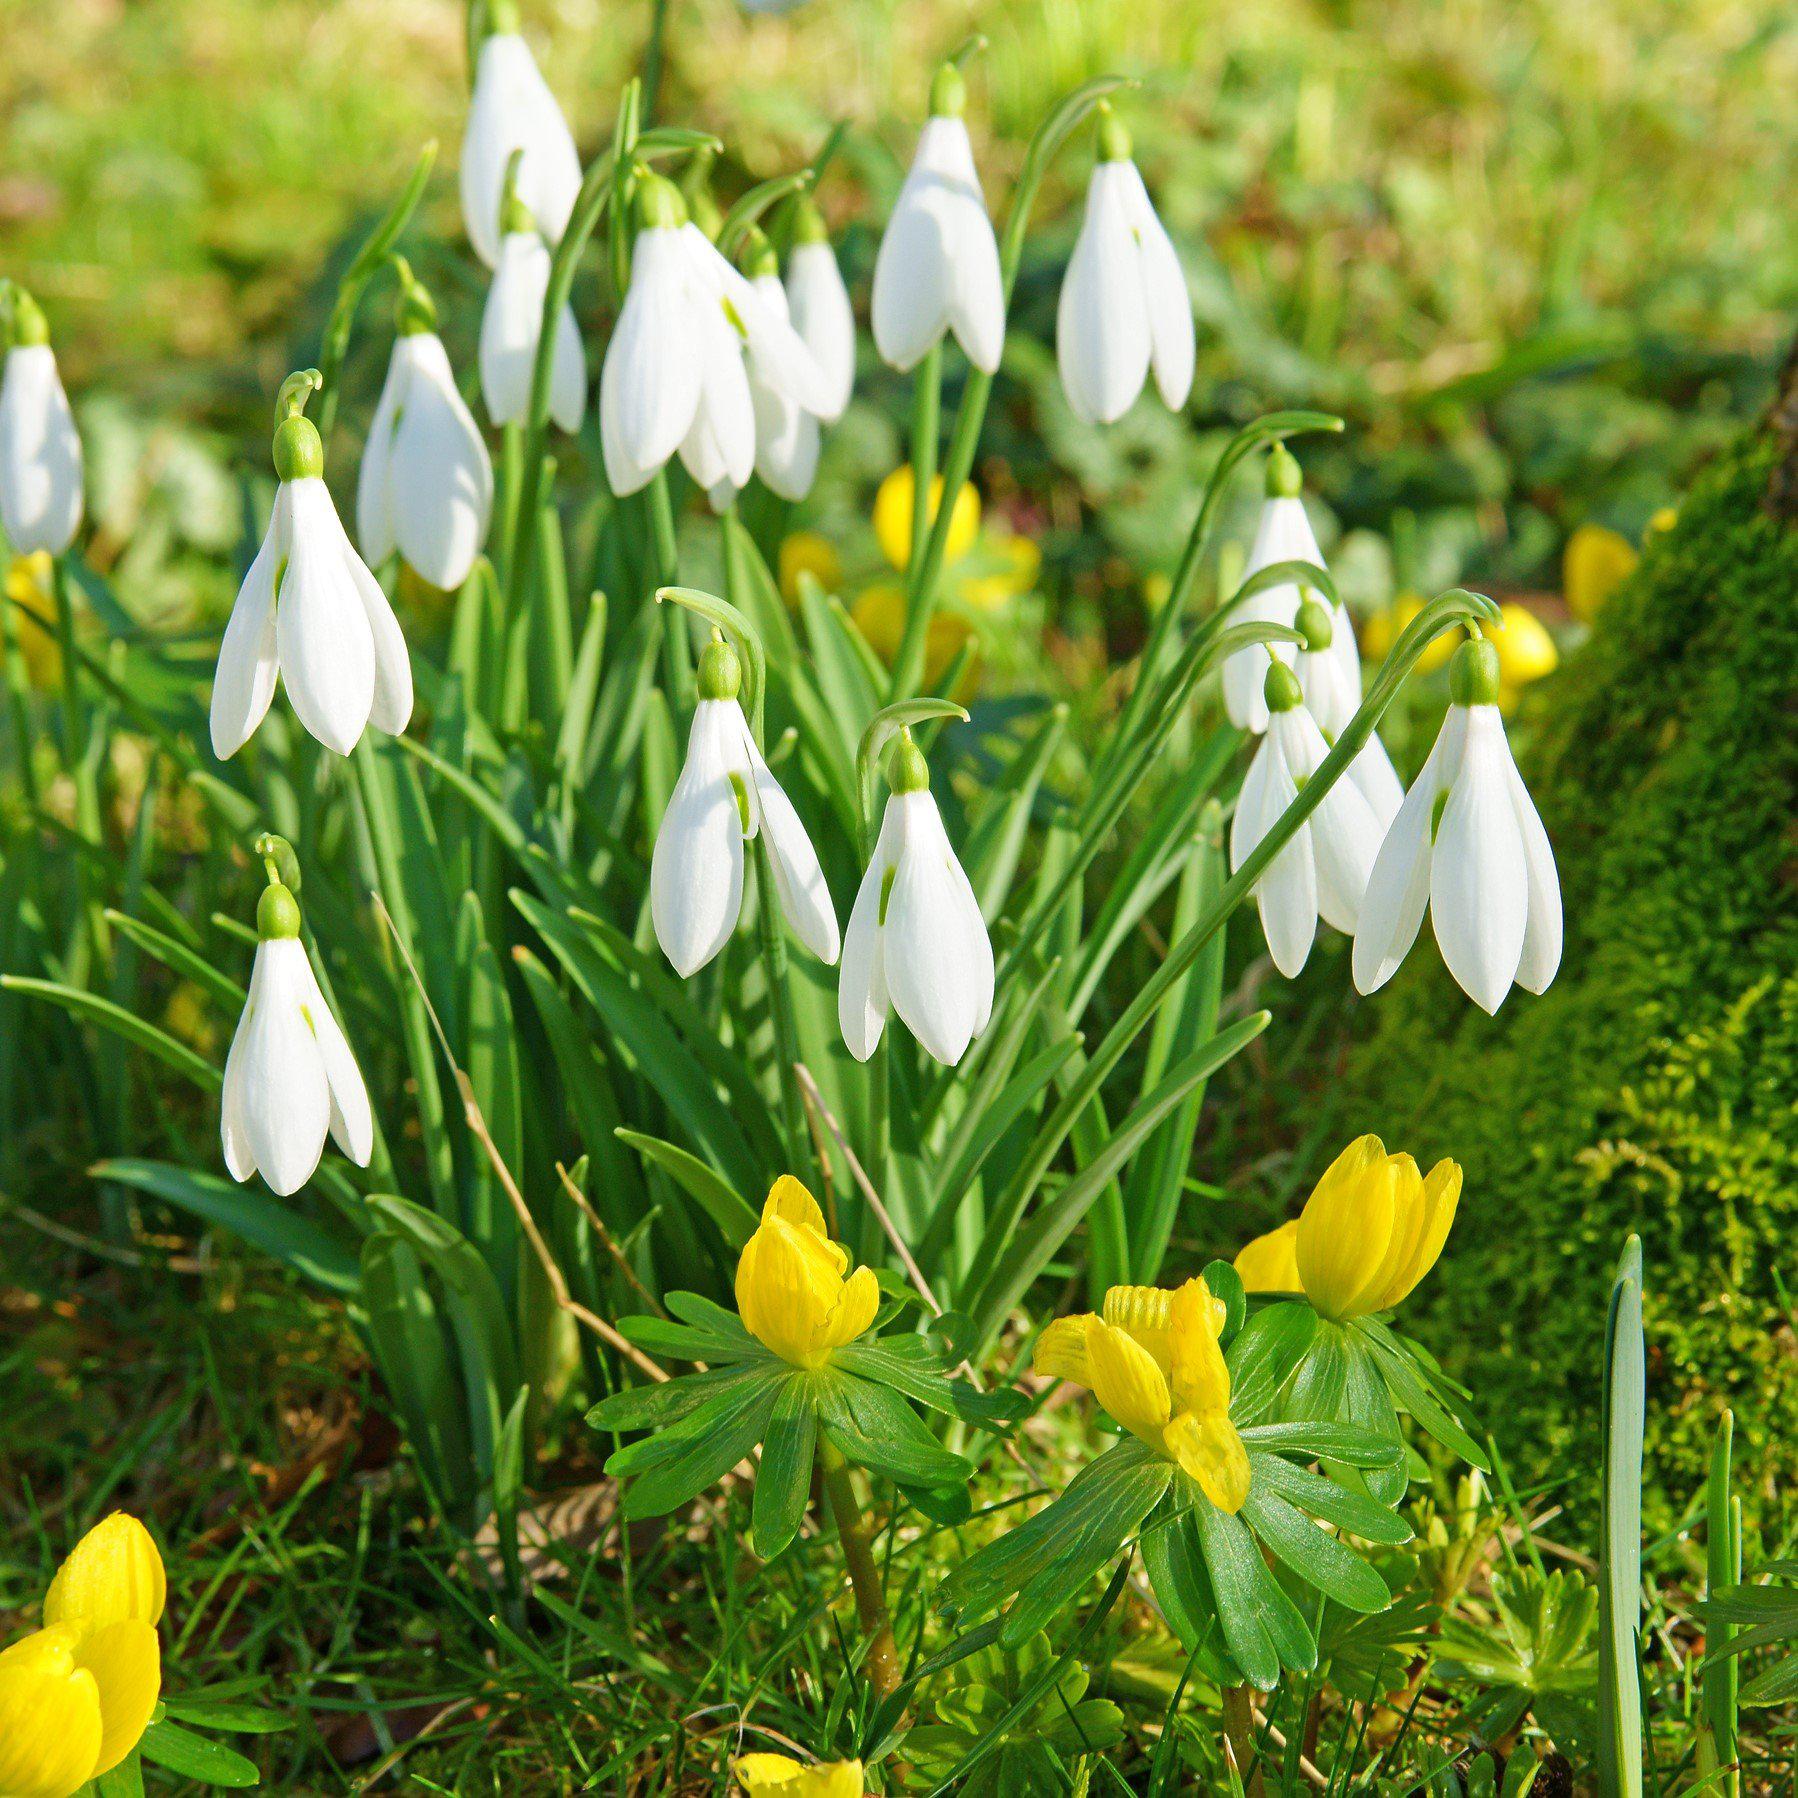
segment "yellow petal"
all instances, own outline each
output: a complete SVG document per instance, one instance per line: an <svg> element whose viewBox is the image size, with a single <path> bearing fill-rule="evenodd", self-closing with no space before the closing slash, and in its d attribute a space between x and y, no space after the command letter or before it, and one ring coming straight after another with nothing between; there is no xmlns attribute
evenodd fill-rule
<svg viewBox="0 0 1798 1798"><path fill-rule="evenodd" d="M880 1289L872 1269L864 1266L856 1270L843 1285L836 1303L826 1322L822 1345L827 1350L843 1346L862 1334L873 1322L880 1303Z"/></svg>
<svg viewBox="0 0 1798 1798"><path fill-rule="evenodd" d="M1387 1158L1391 1176L1392 1222L1385 1253L1379 1265L1347 1303L1340 1315L1359 1316L1390 1307L1415 1281L1407 1278L1422 1234L1424 1222L1423 1178L1413 1157L1406 1153Z"/></svg>
<svg viewBox="0 0 1798 1798"><path fill-rule="evenodd" d="M1052 1321L1037 1339L1032 1358L1032 1370L1039 1376L1068 1381L1092 1389L1092 1374L1087 1345L1087 1330L1096 1319L1090 1314L1081 1314Z"/></svg>
<svg viewBox="0 0 1798 1798"><path fill-rule="evenodd" d="M1297 1292L1302 1290L1296 1259L1296 1246L1299 1223L1294 1219L1252 1240L1236 1256L1234 1266L1248 1292Z"/></svg>
<svg viewBox="0 0 1798 1798"><path fill-rule="evenodd" d="M779 1356L798 1366L816 1366L827 1351L821 1347L824 1326L840 1295L842 1282L833 1269L820 1265L814 1234L773 1215L757 1229L740 1255L734 1292L742 1321L751 1334Z"/></svg>
<svg viewBox="0 0 1798 1798"><path fill-rule="evenodd" d="M1493 644L1498 656L1501 682L1511 688L1520 688L1552 672L1558 664L1558 650L1552 636L1532 611L1516 602L1506 602L1501 606L1498 624L1483 627L1484 636Z"/></svg>
<svg viewBox="0 0 1798 1798"><path fill-rule="evenodd" d="M112 1770L135 1748L150 1720L160 1692L160 1647L154 1627L138 1619L127 1619L95 1627L83 1636L75 1651L76 1666L92 1676L99 1693L102 1735L94 1776Z"/></svg>
<svg viewBox="0 0 1798 1798"><path fill-rule="evenodd" d="M102 1743L100 1696L93 1675L75 1665L73 1644L80 1636L79 1627L65 1624L30 1635L0 1654L0 1792L8 1798L71 1798L94 1774Z"/></svg>
<svg viewBox="0 0 1798 1798"><path fill-rule="evenodd" d="M166 1577L161 1556L143 1523L122 1512L111 1513L83 1537L58 1570L44 1599L44 1623L77 1622L94 1625L132 1618L154 1626L161 1618L166 1596Z"/></svg>
<svg viewBox="0 0 1798 1798"><path fill-rule="evenodd" d="M1563 587L1568 606L1575 616L1590 623L1615 589L1632 572L1640 558L1634 546L1618 532L1601 525L1588 523L1577 528L1568 539L1563 558Z"/></svg>
<svg viewBox="0 0 1798 1798"><path fill-rule="evenodd" d="M780 544L778 558L779 582L783 596L790 602L798 601L800 575L810 575L827 594L837 592L841 586L842 564L837 549L830 540L817 531L801 530L788 534Z"/></svg>
<svg viewBox="0 0 1798 1798"><path fill-rule="evenodd" d="M1223 1309L1201 1277L1187 1281L1172 1297L1171 1336L1171 1399L1176 1411L1226 1414L1232 1386L1219 1341Z"/></svg>
<svg viewBox="0 0 1798 1798"><path fill-rule="evenodd" d="M1421 1182L1420 1223L1410 1257L1381 1308L1397 1304L1405 1298L1434 1266L1441 1252L1456 1215L1463 1179L1462 1169L1454 1161L1445 1159L1437 1164Z"/></svg>
<svg viewBox="0 0 1798 1798"><path fill-rule="evenodd" d="M1247 1451L1234 1424L1222 1412L1199 1415L1183 1412L1170 1421L1165 1433L1166 1446L1183 1470L1198 1483L1207 1498L1220 1509L1234 1514L1246 1500L1251 1479Z"/></svg>
<svg viewBox="0 0 1798 1798"><path fill-rule="evenodd" d="M806 1798L865 1798L866 1791L863 1767L860 1760L822 1763L810 1770L811 1788Z"/></svg>
<svg viewBox="0 0 1798 1798"><path fill-rule="evenodd" d="M916 485L912 467L908 463L890 472L877 491L873 512L874 531L883 553L894 567L903 571L910 561ZM952 565L967 553L979 531L980 499L972 483L964 483L958 492L945 543L944 564ZM943 478L939 475L933 480L927 523L933 523L942 498Z"/></svg>
<svg viewBox="0 0 1798 1798"><path fill-rule="evenodd" d="M734 1765L735 1775L750 1798L864 1798L865 1782L860 1760L823 1763L807 1767L788 1756L772 1753L758 1753L741 1756Z"/></svg>
<svg viewBox="0 0 1798 1798"><path fill-rule="evenodd" d="M1320 1180L1302 1211L1296 1241L1296 1261L1304 1291L1314 1306L1323 1315L1337 1320L1353 1314L1352 1306L1383 1263L1393 1229L1393 1171L1378 1138L1369 1136L1349 1146Z"/></svg>
<svg viewBox="0 0 1798 1798"><path fill-rule="evenodd" d="M763 1220L778 1217L815 1239L817 1243L805 1242L804 1247L817 1247L822 1265L839 1275L847 1271L848 1253L842 1246L831 1240L823 1211L809 1190L793 1176L781 1175L772 1186L763 1207Z"/></svg>
<svg viewBox="0 0 1798 1798"><path fill-rule="evenodd" d="M796 1792L798 1780L805 1770L800 1762L784 1754L759 1752L740 1756L734 1765L734 1772L744 1791L752 1798L761 1798L765 1794L783 1794L788 1798Z"/></svg>
<svg viewBox="0 0 1798 1798"><path fill-rule="evenodd" d="M1173 1293L1167 1289L1139 1286L1116 1286L1107 1290L1102 1303L1102 1317L1107 1324L1126 1333L1150 1354L1164 1373L1170 1369L1171 1361L1169 1333Z"/></svg>
<svg viewBox="0 0 1798 1798"><path fill-rule="evenodd" d="M1150 1353L1128 1334L1097 1319L1088 1326L1087 1339L1093 1391L1104 1409L1122 1426L1157 1443L1170 1414L1170 1396L1166 1377Z"/></svg>

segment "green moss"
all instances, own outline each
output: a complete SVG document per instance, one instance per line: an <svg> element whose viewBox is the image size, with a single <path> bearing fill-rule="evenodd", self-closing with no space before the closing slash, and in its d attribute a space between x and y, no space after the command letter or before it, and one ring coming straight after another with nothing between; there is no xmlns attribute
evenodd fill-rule
<svg viewBox="0 0 1798 1798"><path fill-rule="evenodd" d="M1557 850L1569 925L1560 978L1540 1000L1518 991L1492 1021L1461 998L1423 941L1349 1057L1341 1106L1423 1157L1451 1153L1467 1168L1466 1194L1448 1254L1406 1315L1476 1389L1478 1410L1531 1480L1570 1476L1566 1501L1587 1512L1593 1496L1605 1293L1624 1233L1641 1231L1647 1262L1651 1507L1662 1521L1680 1510L1701 1479L1705 1446L1723 1405L1736 1408L1738 1457L1767 1498L1798 1489L1798 1345L1775 1270L1798 1283L1798 673L1798 526L1774 516L1766 500L1779 451L1763 432L1713 467L1561 675L1542 692L1522 763Z"/></svg>

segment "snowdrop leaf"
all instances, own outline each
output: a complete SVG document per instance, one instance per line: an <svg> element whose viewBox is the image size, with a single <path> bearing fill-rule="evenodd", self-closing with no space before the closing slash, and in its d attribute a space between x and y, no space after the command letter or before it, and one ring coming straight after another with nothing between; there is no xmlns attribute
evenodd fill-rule
<svg viewBox="0 0 1798 1798"><path fill-rule="evenodd" d="M616 1137L668 1174L710 1216L731 1248L740 1249L756 1228L759 1214L729 1183L691 1153L661 1139L621 1127L615 1131Z"/></svg>
<svg viewBox="0 0 1798 1798"><path fill-rule="evenodd" d="M222 1084L222 1072L184 1044L156 1026L93 992L33 977L0 974L0 989L49 1000L83 1021L94 1023L156 1058L205 1090L216 1091Z"/></svg>

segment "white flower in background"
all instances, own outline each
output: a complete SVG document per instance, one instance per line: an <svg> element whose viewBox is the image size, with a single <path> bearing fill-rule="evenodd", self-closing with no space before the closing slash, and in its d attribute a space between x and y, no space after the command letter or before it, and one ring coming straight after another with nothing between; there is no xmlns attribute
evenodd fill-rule
<svg viewBox="0 0 1798 1798"><path fill-rule="evenodd" d="M879 248L872 287L872 329L880 357L901 372L911 369L951 330L973 366L989 374L998 368L1005 331L1005 302L997 243L985 205L964 119L965 85L954 65L943 65L932 84L931 109Z"/></svg>
<svg viewBox="0 0 1798 1798"><path fill-rule="evenodd" d="M762 904L777 900L795 934L826 964L835 963L841 946L835 912L815 850L792 805L763 760L738 701L742 671L735 651L717 637L702 654L697 677L698 694L685 763L658 830L651 865L651 916L658 942L679 975L689 977L717 955L736 928L741 908L746 841L762 831L774 877L774 894L759 894Z"/></svg>
<svg viewBox="0 0 1798 1798"><path fill-rule="evenodd" d="M1244 573L1245 581L1268 566L1287 561L1304 561L1323 567L1323 559L1301 498L1302 476L1297 460L1279 443L1268 460L1266 498ZM1238 727L1258 734L1268 726L1263 687L1268 647L1279 660L1292 663L1294 650L1290 643L1267 646L1254 645L1225 659L1222 677L1227 714ZM1255 593L1232 610L1234 622L1270 622L1292 627L1301 599L1300 586L1288 583ZM1361 671L1352 624L1345 608L1338 603L1332 610L1333 639L1330 652L1339 660L1343 691L1352 695L1351 713L1361 700Z"/></svg>
<svg viewBox="0 0 1798 1798"><path fill-rule="evenodd" d="M828 389L818 365L768 291L748 282L688 218L686 203L673 183L651 173L639 183L637 202L640 226L633 253L629 290L603 364L599 416L608 477L614 495L640 490L677 451L693 479L709 493L745 486L756 466L757 424L749 367L767 390L817 418L828 409Z"/></svg>
<svg viewBox="0 0 1798 1798"><path fill-rule="evenodd" d="M1130 137L1107 105L1100 103L1099 158L1090 179L1083 222L1064 279L1058 307L1057 348L1062 385L1072 412L1085 423L1110 423L1123 415L1136 399L1152 367L1162 399L1173 411L1185 406L1195 363L1195 333L1190 298L1178 254L1158 218L1131 155Z"/></svg>
<svg viewBox="0 0 1798 1798"><path fill-rule="evenodd" d="M257 908L258 941L247 1001L227 1059L222 1090L221 1134L225 1163L234 1180L246 1181L259 1171L275 1193L286 1196L304 1185L318 1167L327 1132L355 1165L367 1166L373 1146L373 1119L364 1082L342 1031L324 999L300 936L300 910L288 888L274 883L265 890Z"/></svg>
<svg viewBox="0 0 1798 1798"><path fill-rule="evenodd" d="M436 308L401 258L394 258L402 284L397 336L362 458L357 491L358 538L366 562L376 567L396 550L420 578L445 591L461 587L486 539L493 500L493 470L484 438L460 393L443 343L435 332Z"/></svg>
<svg viewBox="0 0 1798 1798"><path fill-rule="evenodd" d="M973 889L951 846L929 787L925 758L905 732L896 748L892 785L879 835L848 922L839 985L839 1022L850 1054L865 1062L879 1045L889 1009L896 1011L920 1043L937 1061L953 1067L989 1022L994 996L994 961L989 935Z"/></svg>
<svg viewBox="0 0 1798 1798"><path fill-rule="evenodd" d="M1479 639L1461 644L1450 665L1451 704L1435 745L1387 833L1372 873L1354 946L1354 984L1365 994L1384 984L1402 963L1417 935L1427 906L1444 963L1463 990L1488 1013L1496 1013L1514 982L1539 995L1558 970L1562 946L1562 906L1553 850L1510 752L1497 702L1500 685L1498 654L1491 643Z"/></svg>
<svg viewBox="0 0 1798 1798"><path fill-rule="evenodd" d="M460 188L466 234L478 255L490 267L496 266L501 250L500 207L507 166L514 152L522 152L516 176L517 193L551 243L560 242L582 182L579 155L562 112L520 34L517 0L487 0L489 33L478 50L471 102L461 151Z"/></svg>
<svg viewBox="0 0 1798 1798"><path fill-rule="evenodd" d="M1308 958L1318 918L1347 934L1355 931L1382 834L1379 820L1358 786L1346 777L1336 782L1263 872L1254 888L1264 932L1274 965L1288 978L1297 976ZM1269 721L1238 795L1230 842L1233 872L1257 848L1325 758L1329 747L1303 701L1296 675L1283 662L1269 661L1264 678Z"/></svg>
<svg viewBox="0 0 1798 1798"><path fill-rule="evenodd" d="M822 422L829 424L841 417L851 398L855 369L855 324L852 306L820 211L809 197L801 196L796 207L792 246L789 252L785 289L788 313L793 327L816 361L824 380Z"/></svg>
<svg viewBox="0 0 1798 1798"><path fill-rule="evenodd" d="M1340 660L1333 652L1334 624L1329 609L1307 590L1296 614L1295 625L1307 640L1297 651L1293 664L1304 703L1327 744L1332 745L1358 709L1358 697L1350 691ZM1403 801L1404 789L1389 756L1376 733L1371 734L1346 771L1371 806L1383 834Z"/></svg>
<svg viewBox="0 0 1798 1798"><path fill-rule="evenodd" d="M347 756L368 724L393 734L405 728L414 697L407 647L386 595L348 540L323 479L324 453L316 427L297 413L283 418L274 435L274 462L279 482L265 538L243 581L223 637L211 705L211 738L215 755L227 760L249 739L268 710L279 674L300 724L327 747ZM290 407L296 376L283 387L282 411ZM311 373L301 388L301 397L318 378Z"/></svg>
<svg viewBox="0 0 1798 1798"><path fill-rule="evenodd" d="M44 314L31 296L15 286L10 289L11 334L0 382L0 521L16 555L45 551L58 556L68 549L80 523L83 505L83 457L81 443L58 372Z"/></svg>
<svg viewBox="0 0 1798 1798"><path fill-rule="evenodd" d="M507 194L499 254L483 312L479 342L479 369L487 414L497 426L527 422L545 298L551 271L551 255L527 209L514 193ZM566 433L578 432L586 404L587 380L583 342L571 307L564 303L557 315L551 355L549 414Z"/></svg>

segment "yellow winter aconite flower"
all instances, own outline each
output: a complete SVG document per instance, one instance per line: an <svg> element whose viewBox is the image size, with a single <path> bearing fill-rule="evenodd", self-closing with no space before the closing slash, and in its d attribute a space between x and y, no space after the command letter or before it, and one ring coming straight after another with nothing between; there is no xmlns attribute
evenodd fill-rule
<svg viewBox="0 0 1798 1798"><path fill-rule="evenodd" d="M873 651L890 666L897 655L903 635L906 603L904 591L895 583L877 582L864 589L852 607L852 618ZM973 636L973 629L966 619L941 609L935 611L926 630L925 685L935 689L962 648ZM966 699L977 686L977 655L957 689L956 698Z"/></svg>
<svg viewBox="0 0 1798 1798"><path fill-rule="evenodd" d="M1348 1145L1317 1183L1299 1219L1252 1241L1237 1257L1235 1265L1249 1291L1303 1291L1319 1314L1339 1322L1390 1308L1403 1300L1436 1263L1454 1219L1462 1184L1462 1170L1454 1161L1442 1160L1424 1177L1409 1154L1388 1154L1379 1138L1369 1134Z"/></svg>
<svg viewBox="0 0 1798 1798"><path fill-rule="evenodd" d="M62 654L55 632L55 612L52 559L48 552L38 551L13 558L6 575L5 594L8 603L30 614L30 620L16 616L9 627L16 630L16 639L30 686L44 692L60 688L62 677Z"/></svg>
<svg viewBox="0 0 1798 1798"><path fill-rule="evenodd" d="M1497 652L1501 685L1514 691L1551 673L1559 663L1558 651L1552 636L1532 611L1516 602L1506 602L1500 606L1500 618L1496 624L1483 627L1483 634Z"/></svg>
<svg viewBox="0 0 1798 1798"><path fill-rule="evenodd" d="M877 491L873 509L873 528L882 551L894 568L905 570L910 560L916 484L911 464L902 465L887 476ZM954 564L971 548L980 526L980 497L971 482L964 482L957 495L944 548L944 565ZM928 519L933 524L943 494L943 479L939 474L932 482Z"/></svg>
<svg viewBox="0 0 1798 1798"><path fill-rule="evenodd" d="M1637 549L1622 534L1601 524L1581 524L1570 536L1563 553L1563 589L1567 604L1575 616L1590 623L1616 588L1632 572L1640 559Z"/></svg>
<svg viewBox="0 0 1798 1798"><path fill-rule="evenodd" d="M790 602L798 602L800 576L810 574L826 593L839 592L842 578L841 558L834 544L819 532L800 529L789 534L780 543L778 555L778 579L783 596Z"/></svg>
<svg viewBox="0 0 1798 1798"><path fill-rule="evenodd" d="M991 564L979 572L970 574L959 583L959 595L966 604L980 611L997 611L1034 589L1041 571L1042 557L1040 547L1030 538L1016 533L992 534L981 545L979 564Z"/></svg>
<svg viewBox="0 0 1798 1798"><path fill-rule="evenodd" d="M1112 1418L1161 1455L1178 1463L1217 1507L1234 1514L1249 1492L1249 1466L1245 1447L1229 1416L1230 1378L1219 1342L1225 1311L1201 1277L1173 1290L1120 1285L1106 1292L1101 1314L1083 1314L1051 1322L1038 1341L1032 1363L1037 1373L1087 1386Z"/></svg>
<svg viewBox="0 0 1798 1798"><path fill-rule="evenodd" d="M792 1176L781 1176L769 1191L760 1224L741 1253L735 1280L735 1296L743 1325L770 1350L797 1367L816 1368L869 1327L879 1306L879 1289L872 1270L864 1267L848 1275L848 1252L830 1239L823 1213L810 1192Z"/></svg>
<svg viewBox="0 0 1798 1798"><path fill-rule="evenodd" d="M156 1628L167 1588L160 1556L144 1527L134 1519L114 1513L82 1539L55 1576L44 1605L45 1627L0 1653L0 1798L68 1798L91 1780L119 1765L137 1747L160 1694L160 1653Z"/></svg>
<svg viewBox="0 0 1798 1798"><path fill-rule="evenodd" d="M866 1798L862 1763L858 1760L819 1763L809 1767L788 1756L776 1753L751 1753L736 1760L734 1772L748 1798Z"/></svg>
<svg viewBox="0 0 1798 1798"><path fill-rule="evenodd" d="M1424 601L1413 595L1403 595L1372 615L1361 628L1360 645L1363 656L1370 662L1377 663L1385 659L1401 634L1422 609ZM1426 674L1445 665L1457 646L1454 634L1445 632L1438 635L1425 649L1416 663L1417 672Z"/></svg>

